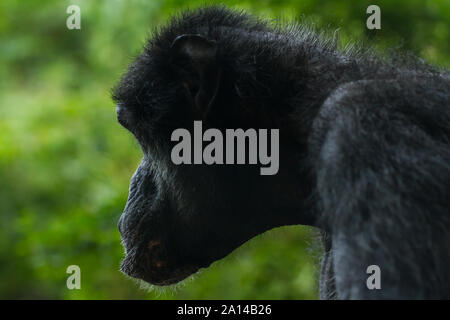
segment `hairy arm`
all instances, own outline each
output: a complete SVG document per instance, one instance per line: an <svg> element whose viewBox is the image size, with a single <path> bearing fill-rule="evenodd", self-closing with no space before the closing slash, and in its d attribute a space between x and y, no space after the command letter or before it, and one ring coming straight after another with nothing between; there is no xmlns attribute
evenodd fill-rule
<svg viewBox="0 0 450 320"><path fill-rule="evenodd" d="M390 81L364 81L352 83L341 88L325 102L318 126L322 133L320 150L317 156L317 185L323 215L322 220L331 234L331 247L328 259L332 261L337 297L343 299L450 298L450 132L450 108L448 104L448 94L441 95L441 103L435 99L440 94L422 90L422 83L417 84L394 80ZM366 282L369 275L366 271L369 265L377 265L381 272L381 289L368 289Z"/></svg>

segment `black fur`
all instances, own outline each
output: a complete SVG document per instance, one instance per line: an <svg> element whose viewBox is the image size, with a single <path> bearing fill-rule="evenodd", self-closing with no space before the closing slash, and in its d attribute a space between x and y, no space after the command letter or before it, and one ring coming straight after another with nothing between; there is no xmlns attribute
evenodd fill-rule
<svg viewBox="0 0 450 320"><path fill-rule="evenodd" d="M127 255L121 268L127 274L160 285L174 283L225 255L250 238L276 226L291 224L312 225L322 230L325 251L320 282L320 298L362 299L395 298L450 298L450 78L447 70L439 70L417 59L397 55L390 58L380 57L370 51L340 48L335 38L316 33L304 25L274 26L249 15L222 7L209 7L183 13L157 32L114 90L114 98L119 104L119 121L135 135L143 149L144 159L132 180L129 199L119 225ZM260 176L257 168L246 166L173 165L170 160L170 133L177 128L192 128L193 119L203 119L204 127L227 128L280 128L280 170L276 176ZM366 268L373 263L381 267L381 290L368 290ZM174 45L181 35L189 35Z"/></svg>

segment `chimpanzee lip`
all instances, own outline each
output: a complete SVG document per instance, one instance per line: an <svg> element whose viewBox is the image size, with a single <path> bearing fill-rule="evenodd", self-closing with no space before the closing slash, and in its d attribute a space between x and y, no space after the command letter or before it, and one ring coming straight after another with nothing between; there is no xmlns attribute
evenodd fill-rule
<svg viewBox="0 0 450 320"><path fill-rule="evenodd" d="M198 271L199 269L198 267L188 266L189 267L184 267L180 269L175 269L173 272L173 276L169 278L165 278L158 279L150 277L149 278L145 277L146 276L139 278L141 279L152 284L162 286L171 285L179 282L183 280Z"/></svg>
<svg viewBox="0 0 450 320"><path fill-rule="evenodd" d="M183 280L196 272L200 269L200 266L189 265L158 268L146 265L144 265L142 260L137 260L127 255L123 261L121 267L121 271L127 275L134 278L144 280L144 281L154 285L164 286L174 284Z"/></svg>
<svg viewBox="0 0 450 320"><path fill-rule="evenodd" d="M139 250L132 249L127 251L125 258L122 262L120 270L125 274L133 278L140 279L153 285L164 286L175 284L195 273L201 268L207 267L213 262L205 263L188 263L184 265L177 263L176 265L172 263L167 266L157 267L153 263L148 260L148 252L139 252Z"/></svg>

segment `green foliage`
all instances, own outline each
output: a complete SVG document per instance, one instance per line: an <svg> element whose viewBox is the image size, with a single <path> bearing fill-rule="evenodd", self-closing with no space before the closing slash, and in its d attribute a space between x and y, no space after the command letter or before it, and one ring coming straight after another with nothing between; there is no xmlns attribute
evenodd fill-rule
<svg viewBox="0 0 450 320"><path fill-rule="evenodd" d="M312 299L317 297L317 255L310 251L312 236L308 228L296 226L276 229L260 236L198 275L173 289L140 290L138 285L121 274L118 270L123 253L116 224L126 200L129 180L141 157L140 149L130 134L116 124L114 107L108 92L131 60L139 51L152 29L182 8L200 6L204 1L187 0L41 1L6 0L0 3L0 214L2 236L0 250L0 298L113 299L197 298ZM229 0L227 4L270 17L306 20L315 24L317 28L339 29L343 42L364 40L380 48L392 46L410 50L434 63L449 67L450 0L347 1L291 0ZM382 11L382 30L372 31L365 29L367 5L378 3ZM66 7L71 4L79 4L82 11L81 30L67 30L66 25ZM72 264L81 266L82 290L67 290L65 269Z"/></svg>

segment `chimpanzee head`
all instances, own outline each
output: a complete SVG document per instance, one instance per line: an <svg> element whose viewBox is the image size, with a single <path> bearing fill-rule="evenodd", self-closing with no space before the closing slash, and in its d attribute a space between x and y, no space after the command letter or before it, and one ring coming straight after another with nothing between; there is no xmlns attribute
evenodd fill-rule
<svg viewBox="0 0 450 320"><path fill-rule="evenodd" d="M143 159L131 180L128 200L118 225L126 252L122 267L124 273L157 285L168 285L177 282L226 255L251 238L274 227L291 224L309 223L304 203L309 194L307 177L301 170L303 143L301 139L294 139L287 119L289 112L285 99L291 87L280 75L283 71L283 61L279 62L272 55L272 49L264 33L274 35L267 25L249 16L220 8L213 7L186 13L155 34L114 90L114 99L117 103L118 122L136 137L143 151ZM174 129L185 128L193 135L194 120L202 121L203 129L216 128L225 134L227 128L279 129L279 169L276 175L260 175L260 164L173 164L170 152L176 143L170 140Z"/></svg>

